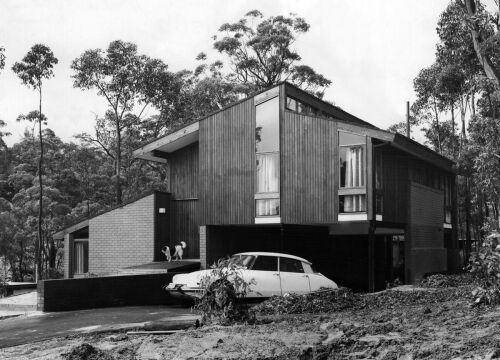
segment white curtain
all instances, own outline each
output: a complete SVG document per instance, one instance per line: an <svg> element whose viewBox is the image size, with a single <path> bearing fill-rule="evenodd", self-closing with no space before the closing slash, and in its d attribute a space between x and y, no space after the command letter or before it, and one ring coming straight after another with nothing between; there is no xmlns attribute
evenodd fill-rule
<svg viewBox="0 0 500 360"><path fill-rule="evenodd" d="M85 272L84 267L84 243L82 242L75 242L74 245L74 273L83 273Z"/></svg>
<svg viewBox="0 0 500 360"><path fill-rule="evenodd" d="M364 154L363 147L358 146L354 147L347 148L346 161L345 188L355 187L361 187L365 186L364 159ZM366 196L363 194L359 195L344 195L344 212L362 212L366 211Z"/></svg>
<svg viewBox="0 0 500 360"><path fill-rule="evenodd" d="M256 192L259 193L279 192L279 153L270 153L266 154L256 154L257 169L256 174L257 174L256 185Z"/></svg>
<svg viewBox="0 0 500 360"><path fill-rule="evenodd" d="M280 213L279 209L280 205L280 200L278 199L259 199L261 200L256 200L256 215L259 216L278 216Z"/></svg>

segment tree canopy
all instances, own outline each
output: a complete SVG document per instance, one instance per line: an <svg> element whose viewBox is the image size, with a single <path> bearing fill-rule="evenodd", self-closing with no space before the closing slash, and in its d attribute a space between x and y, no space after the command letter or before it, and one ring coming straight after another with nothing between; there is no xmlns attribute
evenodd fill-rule
<svg viewBox="0 0 500 360"><path fill-rule="evenodd" d="M232 72L229 77L235 82L245 85L252 90L270 87L282 81L289 81L300 87L322 97L325 89L331 85L331 80L316 72L311 66L300 63L301 57L297 51L292 48L298 36L307 32L311 26L304 19L294 14L287 16L273 16L266 18L257 9L249 12L240 20L234 23L226 23L220 26L218 35L214 36L214 48L229 58Z"/></svg>

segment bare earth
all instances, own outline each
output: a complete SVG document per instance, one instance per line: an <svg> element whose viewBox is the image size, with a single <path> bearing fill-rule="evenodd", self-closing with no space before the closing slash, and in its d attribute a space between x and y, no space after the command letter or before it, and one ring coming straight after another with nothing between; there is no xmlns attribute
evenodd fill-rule
<svg viewBox="0 0 500 360"><path fill-rule="evenodd" d="M262 316L258 325L237 325L229 327L213 326L183 331L172 335L127 336L123 334L100 334L62 338L0 350L0 358L31 359L358 359L362 358L381 359L487 359L500 358L500 307L473 309L469 307L470 299L466 297L470 289L450 288L446 289L411 289L407 291L387 291L379 294L363 296L363 305L325 314L297 314Z"/></svg>

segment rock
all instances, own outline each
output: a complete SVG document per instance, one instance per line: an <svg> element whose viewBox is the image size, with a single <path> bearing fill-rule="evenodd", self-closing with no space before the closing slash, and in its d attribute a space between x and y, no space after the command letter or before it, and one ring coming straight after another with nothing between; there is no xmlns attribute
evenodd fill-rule
<svg viewBox="0 0 500 360"><path fill-rule="evenodd" d="M125 334L118 334L120 335L112 336L111 335L110 341L117 342L127 340L130 338Z"/></svg>
<svg viewBox="0 0 500 360"><path fill-rule="evenodd" d="M423 312L424 314L428 314L432 313L431 309L427 307L426 307Z"/></svg>

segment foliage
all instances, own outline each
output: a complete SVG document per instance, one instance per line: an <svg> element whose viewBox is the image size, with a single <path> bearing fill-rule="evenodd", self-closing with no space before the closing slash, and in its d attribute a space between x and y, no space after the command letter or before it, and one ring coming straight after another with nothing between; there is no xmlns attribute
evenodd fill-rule
<svg viewBox="0 0 500 360"><path fill-rule="evenodd" d="M228 325L236 322L249 321L254 321L254 315L250 312L246 306L238 302L238 299L244 298L250 289L251 286L255 284L253 280L249 282L242 277L242 271L244 268L237 264L232 258L227 259L221 259L211 267L211 271L200 280L200 286L203 290L202 296L195 305L195 309L202 313L202 322L206 324L216 322L224 325Z"/></svg>
<svg viewBox="0 0 500 360"><path fill-rule="evenodd" d="M0 69L1 71L4 67L5 65L5 48L2 46L0 46Z"/></svg>
<svg viewBox="0 0 500 360"><path fill-rule="evenodd" d="M53 71L53 66L58 63L58 59L54 55L50 48L42 44L35 44L20 62L16 62L12 68L25 85L39 92L39 111L30 113L24 118L34 123L38 122L39 143L40 149L38 167L38 196L39 200L38 213L38 240L35 245L36 281L42 272L41 258L43 229L43 179L43 159L44 155L42 126L42 122L46 125L47 121L42 112L42 85L43 79L49 79L54 76ZM49 265L54 266L53 260Z"/></svg>
<svg viewBox="0 0 500 360"><path fill-rule="evenodd" d="M474 290L472 294L474 298L474 305L489 304L500 304L500 233L496 232L492 232L486 239L482 247L476 252L471 255L468 267L470 272L474 274L479 281L479 285Z"/></svg>
<svg viewBox="0 0 500 360"><path fill-rule="evenodd" d="M12 69L18 76L24 84L33 89L40 91L43 79L48 79L53 77L53 66L57 64L58 60L54 55L50 48L42 44L35 44L20 62L16 62L12 68Z"/></svg>
<svg viewBox="0 0 500 360"><path fill-rule="evenodd" d="M214 36L214 48L229 57L232 73L230 77L234 82L246 85L252 91L272 86L282 81L287 80L304 89L321 97L327 87L331 85L331 81L315 71L308 65L300 64L301 56L292 47L296 40L296 37L307 32L310 26L304 19L293 14L286 16L272 16L265 19L261 12L257 10L249 11L242 19L234 23L224 23L219 29L220 37Z"/></svg>
<svg viewBox="0 0 500 360"><path fill-rule="evenodd" d="M95 89L98 94L106 99L110 108L103 117L96 116L95 136L86 133L80 134L79 138L89 143L93 143L102 149L114 162L114 177L116 200L117 205L122 202L122 174L123 140L124 132L138 124L140 117L131 113L135 104L144 100L143 93L148 84L157 84L150 77L154 74L158 75L158 67L162 67L162 63L157 61L152 65L153 61L144 55L139 55L135 44L118 40L110 43L105 53L100 49L87 50L79 57L72 62L74 86L86 90ZM160 79L159 84L165 84ZM148 88L149 94L153 91Z"/></svg>

